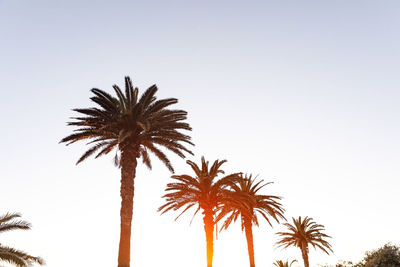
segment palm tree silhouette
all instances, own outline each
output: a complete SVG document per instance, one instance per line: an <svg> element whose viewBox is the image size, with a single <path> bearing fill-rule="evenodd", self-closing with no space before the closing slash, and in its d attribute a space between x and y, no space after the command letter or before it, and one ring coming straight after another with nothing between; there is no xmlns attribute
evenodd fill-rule
<svg viewBox="0 0 400 267"><path fill-rule="evenodd" d="M7 262L19 267L26 267L31 266L35 263L42 265L45 262L39 257L35 257L30 255L25 252L10 247L4 246L0 243L0 260ZM3 232L15 230L27 230L31 229L31 225L27 222L19 219L21 215L17 213L8 213L0 216L0 233Z"/></svg>
<svg viewBox="0 0 400 267"><path fill-rule="evenodd" d="M241 217L241 222L242 230L244 230L246 235L250 267L255 267L255 263L253 239L253 235L252 228L253 224L257 226L259 225L257 215L259 214L272 226L269 216L279 223L279 219L285 219L283 214L284 210L278 201L281 200L281 197L270 195L262 195L258 193L262 188L270 183L263 184L263 180L256 182L255 177L253 180L252 176L240 175L239 179L237 179L235 184L231 185L230 197L237 200L243 204L238 206L236 202L230 201L228 204L223 206L217 220L219 220L226 215L226 218L221 229L227 229L232 222L236 221L239 216Z"/></svg>
<svg viewBox="0 0 400 267"><path fill-rule="evenodd" d="M295 262L297 262L297 260L292 260L289 264L288 260L284 262L282 260L278 260L273 263L276 267L291 267L291 265Z"/></svg>
<svg viewBox="0 0 400 267"><path fill-rule="evenodd" d="M280 247L286 248L290 246L294 246L300 248L302 255L305 267L309 267L309 261L308 257L309 249L309 243L315 248L319 248L320 249L329 255L329 251L333 252L331 245L323 238L329 238L331 237L321 232L325 230L323 225L318 224L314 222L312 218L306 216L303 221L300 215L297 219L293 218L293 224L285 223L284 225L288 228L289 232L279 232L277 233L281 238L276 244Z"/></svg>
<svg viewBox="0 0 400 267"><path fill-rule="evenodd" d="M196 176L185 175L175 175L171 177L176 181L168 184L165 191L169 192L162 197L166 199L166 204L162 205L159 209L163 214L168 211L173 210L175 211L184 208L182 212L178 215L177 219L191 207L198 206L193 217L202 209L204 226L206 237L207 267L212 267L213 253L213 235L216 213L222 204L227 201L226 188L232 184L239 174L231 174L217 180L218 173L224 174L224 171L220 169L221 165L227 160L216 160L209 169L209 162L202 157L200 167L193 162L188 160L187 163L191 167Z"/></svg>
<svg viewBox="0 0 400 267"><path fill-rule="evenodd" d="M73 109L82 115L67 124L79 127L70 135L60 140L68 145L81 140L89 140L88 144L95 144L83 154L76 164L81 162L96 152L96 158L109 153L116 147L115 163L121 168L121 185L120 194L122 199L120 215L121 219L121 227L118 262L118 267L130 267L130 245L134 190L134 181L137 164L137 159L141 157L144 164L151 170L151 164L149 156L150 152L163 162L170 171L174 170L169 160L159 147L163 147L183 158L185 157L184 152L194 154L182 144L184 143L192 145L189 135L185 135L178 130L192 130L188 123L183 122L186 118L187 112L182 110L166 109L171 105L177 103L177 99L171 98L156 100L155 94L158 90L156 85L149 87L138 99L138 88L134 88L129 77L125 77L125 95L117 85L112 86L117 96L116 98L103 91L95 88L90 91L95 95L91 99L98 107L79 109Z"/></svg>

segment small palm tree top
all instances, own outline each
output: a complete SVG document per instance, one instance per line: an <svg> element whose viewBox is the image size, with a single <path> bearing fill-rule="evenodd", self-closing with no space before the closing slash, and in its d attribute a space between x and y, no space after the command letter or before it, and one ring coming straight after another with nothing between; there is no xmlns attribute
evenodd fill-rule
<svg viewBox="0 0 400 267"><path fill-rule="evenodd" d="M126 148L133 149L136 153L137 158L141 157L145 165L151 168L151 164L149 156L149 151L157 157L173 172L173 168L169 160L160 148L163 147L173 152L184 159L185 156L183 152L193 154L183 143L193 145L190 136L181 133L180 130L192 130L188 123L183 122L187 116L187 112L183 110L167 109L170 105L176 104L179 101L175 98L170 98L157 100L155 94L158 90L156 85L149 87L140 97L138 96L139 90L133 86L130 78L125 76L125 95L117 85L112 86L115 92L117 97L112 96L105 91L95 88L90 91L95 95L90 99L97 104L97 107L78 109L72 109L82 115L78 117L72 117L73 121L69 122L68 125L80 127L74 130L74 133L62 139L61 143L71 144L81 140L89 140L88 144L94 144L80 158L77 162L77 164L81 162L90 156L96 153L96 158L109 153L116 147L121 151ZM118 164L117 154L115 160Z"/></svg>
<svg viewBox="0 0 400 267"><path fill-rule="evenodd" d="M239 178L235 180L237 183L232 184L230 197L233 199L239 200L239 202L230 202L237 205L229 206L231 205L225 205L218 217L218 220L225 216L227 217L221 229L225 229L241 215L242 229L244 229L244 223L246 218L250 219L248 221L257 226L259 225L257 214L259 214L272 226L270 218L273 218L277 223L281 219L285 219L283 214L284 210L279 202L282 198L278 196L259 194L259 191L264 187L272 183L273 182L266 183L262 180L256 182L257 177L253 178L252 175L246 175L240 174Z"/></svg>
<svg viewBox="0 0 400 267"><path fill-rule="evenodd" d="M293 260L289 263L287 259L284 263L282 260L278 260L273 263L276 267L291 267L292 264L296 262L297 262L297 260Z"/></svg>
<svg viewBox="0 0 400 267"><path fill-rule="evenodd" d="M314 248L318 248L320 249L329 255L329 251L333 252L331 245L323 238L331 238L331 237L322 232L325 230L324 226L313 221L313 219L307 216L303 219L299 215L298 219L292 218L294 224L287 223L283 224L288 228L289 232L280 232L276 233L282 238L277 242L278 247L286 248L290 246L294 246L302 249L302 247L306 248L308 252L308 244L311 244Z"/></svg>
<svg viewBox="0 0 400 267"><path fill-rule="evenodd" d="M221 190L232 184L238 174L234 174L228 175L218 180L214 179L220 174L224 174L224 171L219 168L227 161L225 160L220 161L216 160L209 168L209 162L202 157L200 166L189 160L187 162L194 172L196 176L191 176L186 174L182 175L173 175L172 177L176 182L168 184L166 191L169 192L162 197L166 199L166 203L159 208L162 214L170 210L178 210L183 207L185 208L176 219L182 214L192 207L198 205L195 215L201 209L205 210L210 209L214 211L221 205L224 196Z"/></svg>

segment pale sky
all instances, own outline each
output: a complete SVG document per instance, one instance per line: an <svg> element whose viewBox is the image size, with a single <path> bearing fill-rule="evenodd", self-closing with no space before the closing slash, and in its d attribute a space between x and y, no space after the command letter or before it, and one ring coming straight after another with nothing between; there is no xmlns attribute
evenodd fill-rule
<svg viewBox="0 0 400 267"><path fill-rule="evenodd" d="M208 160L227 159L225 171L253 173L274 184L267 187L264 193L282 196L287 218L307 215L325 226L335 253L329 256L311 249L310 258L311 266L343 260L359 261L366 250L376 249L388 242L399 245L400 161L400 74L400 15L400 3L396 1L92 1L75 0L0 0L0 83L2 102L0 109L2 116L0 146L1 178L0 195L0 213L19 212L34 226L30 232L11 232L0 235L0 242L42 256L50 267L91 266L116 266L119 240L120 173L112 164L112 156L88 160L76 167L75 162L86 149L84 143L66 147L57 143L73 130L65 124L74 113L71 109L91 106L89 89L96 87L111 92L113 83L123 86L123 77L129 75L141 91L155 83L159 86L158 98L175 97L179 99L177 107L188 111L188 121L191 125L196 156L188 158L198 162L203 154ZM161 215L155 210L164 203L161 197L171 175L168 170L154 159L154 168L149 172L143 164L137 169L132 241L132 267L182 266L205 267L205 236L200 215L190 226L191 212L174 222L175 214ZM241 267L249 265L245 237L237 223L215 241L214 267ZM271 266L274 260L297 259L302 267L301 252L294 248L286 250L274 249L275 232L286 229L276 224L271 229L265 221L254 231L256 266ZM177 174L190 172L184 161L171 155Z"/></svg>

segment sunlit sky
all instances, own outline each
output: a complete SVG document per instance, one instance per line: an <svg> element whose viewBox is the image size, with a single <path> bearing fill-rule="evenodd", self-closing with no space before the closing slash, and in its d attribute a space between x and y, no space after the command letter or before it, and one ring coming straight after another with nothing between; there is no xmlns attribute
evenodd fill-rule
<svg viewBox="0 0 400 267"><path fill-rule="evenodd" d="M266 181L275 182L263 192L282 196L287 218L307 215L325 226L335 253L329 256L320 251L310 250L311 267L326 263L334 264L339 260L360 260L366 250L376 249L388 242L400 243L398 206L400 202L400 125L400 53L400 3L396 1L160 1L0 0L0 26L1 154L0 213L19 212L34 226L30 232L11 232L0 235L0 242L42 256L50 267L91 266L116 266L119 240L120 173L112 164L112 156L88 160L76 167L75 162L86 149L84 143L66 147L57 143L73 129L66 126L74 108L91 106L89 89L96 87L111 92L113 83L123 85L123 77L128 74L141 91L155 83L159 86L159 98L174 97L180 99L176 107L188 110L188 121L192 125L195 157L188 158L198 162L203 154L208 160L226 159L225 172L243 172L257 174ZM152 172L140 164L137 170L132 240L132 267L167 266L206 266L204 231L201 217L197 217L190 226L191 212L176 221L173 213L160 216L156 209L165 202L160 198L172 174L155 159ZM249 265L245 237L237 223L215 240L214 267L240 267ZM264 221L254 230L256 266L271 266L274 260L297 259L302 267L301 252L294 248L283 250L274 248L275 232L285 229L275 223L273 229ZM171 156L177 174L190 172L184 160Z"/></svg>

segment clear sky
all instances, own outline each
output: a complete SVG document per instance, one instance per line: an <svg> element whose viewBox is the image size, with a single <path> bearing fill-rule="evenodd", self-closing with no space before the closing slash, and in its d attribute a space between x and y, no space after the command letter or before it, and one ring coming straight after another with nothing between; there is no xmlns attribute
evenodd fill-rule
<svg viewBox="0 0 400 267"><path fill-rule="evenodd" d="M400 52L400 3L395 1L156 1L0 0L0 26L1 154L0 214L9 211L19 212L34 225L30 232L13 232L2 234L0 242L42 256L50 267L91 266L116 266L119 235L120 176L110 157L87 161L75 167L75 162L85 150L84 144L66 147L57 143L73 129L65 126L74 108L91 106L89 89L96 87L109 91L114 83L123 85L123 77L128 74L141 90L155 83L159 86L159 98L177 97L180 101L177 107L188 110L196 156L190 159L198 162L202 154L210 160L227 159L226 172L240 171L257 174L266 180L275 182L263 192L282 196L287 217L309 216L326 227L335 253L329 257L311 249L310 256L311 265L361 259L366 250L378 248L388 242L399 244L400 128ZM166 266L205 267L205 237L200 216L189 227L190 213L174 223L175 214L160 216L156 210L164 201L160 198L171 173L157 162L152 172L140 164L137 171L132 240L132 267ZM242 267L248 264L245 236L235 224L230 230L221 233L215 244L215 267ZM271 266L274 259L301 259L300 251L274 249L274 233L285 228L276 224L271 228L263 221L260 228L254 230L256 260L257 266ZM189 171L184 161L172 156L177 174Z"/></svg>

